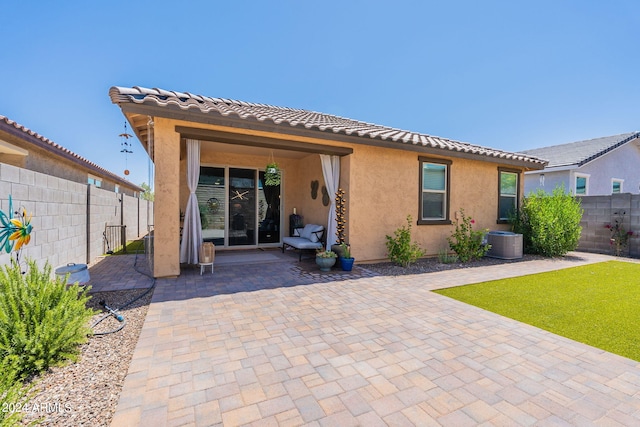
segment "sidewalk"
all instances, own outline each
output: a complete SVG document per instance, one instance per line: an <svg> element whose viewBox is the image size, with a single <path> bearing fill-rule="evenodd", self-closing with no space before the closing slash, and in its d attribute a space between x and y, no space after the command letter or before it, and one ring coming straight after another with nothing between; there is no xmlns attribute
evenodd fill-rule
<svg viewBox="0 0 640 427"><path fill-rule="evenodd" d="M281 264L218 266L214 275L184 274L173 280L159 280L120 398L112 426L311 425L321 426L430 425L470 426L483 425L640 425L640 364L430 292L437 288L557 269L613 259L602 255L575 253L563 260L544 260L398 277L360 277L314 284L310 277L299 277L300 285L294 286L295 271Z"/></svg>

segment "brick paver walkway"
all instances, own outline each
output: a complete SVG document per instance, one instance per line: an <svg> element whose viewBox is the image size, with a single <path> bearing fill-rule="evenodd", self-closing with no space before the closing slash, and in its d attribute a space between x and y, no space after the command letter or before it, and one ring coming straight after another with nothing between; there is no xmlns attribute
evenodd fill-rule
<svg viewBox="0 0 640 427"><path fill-rule="evenodd" d="M610 259L599 255L576 253L564 260L544 260L401 277L378 277L361 270L348 277L309 275L292 264L217 267L214 275L199 276L199 270L186 272L177 279L159 279L122 391L112 426L313 425L317 426L438 425L461 426L492 425L596 425L619 426L640 425L640 364L430 292L432 289L568 267Z"/></svg>

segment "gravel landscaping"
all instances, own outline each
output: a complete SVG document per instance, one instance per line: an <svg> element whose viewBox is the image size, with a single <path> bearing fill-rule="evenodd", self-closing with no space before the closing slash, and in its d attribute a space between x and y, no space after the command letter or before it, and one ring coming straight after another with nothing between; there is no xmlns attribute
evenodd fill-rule
<svg viewBox="0 0 640 427"><path fill-rule="evenodd" d="M94 335L81 349L80 359L75 363L53 368L34 381L37 392L22 411L24 415L23 424L41 418L42 425L55 426L109 426L115 410L133 352L141 330L153 292L147 294L120 312L124 317L126 324L120 331L104 335ZM147 290L138 289L134 290L94 293L88 305L101 312L92 318L92 323L103 317L105 313L98 303L103 300L112 308L120 307L143 294ZM123 325L112 316L111 315L93 329L95 333L112 331Z"/></svg>
<svg viewBox="0 0 640 427"><path fill-rule="evenodd" d="M360 267L365 268L380 275L393 276L427 273L456 269L505 264L506 263L515 263L544 258L538 255L525 255L521 259L509 260L486 257L465 263L456 262L450 263L442 263L436 257L430 258L422 258L407 267L402 267L390 262L377 263L373 264L358 264Z"/></svg>

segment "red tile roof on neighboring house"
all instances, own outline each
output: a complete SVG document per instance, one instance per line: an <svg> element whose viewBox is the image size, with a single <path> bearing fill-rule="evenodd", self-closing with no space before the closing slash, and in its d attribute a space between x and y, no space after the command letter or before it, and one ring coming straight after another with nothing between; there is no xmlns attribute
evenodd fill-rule
<svg viewBox="0 0 640 427"><path fill-rule="evenodd" d="M527 163L533 167L540 168L547 162L533 156L494 149L434 136L368 123L332 115L305 110L255 103L196 95L190 93L170 91L155 88L151 89L136 86L132 88L112 87L109 92L112 102L116 104L130 103L166 107L176 107L182 110L194 110L201 113L230 117L234 116L246 120L254 119L260 122L270 121L275 124L346 135L375 140L388 141L446 150Z"/></svg>
<svg viewBox="0 0 640 427"><path fill-rule="evenodd" d="M22 139L27 138L28 141L35 144L40 147L52 152L60 156L70 160L75 163L85 167L104 177L108 177L117 182L124 184L137 191L145 191L142 188L124 179L79 155L56 143L51 140L0 114L0 130L4 131Z"/></svg>

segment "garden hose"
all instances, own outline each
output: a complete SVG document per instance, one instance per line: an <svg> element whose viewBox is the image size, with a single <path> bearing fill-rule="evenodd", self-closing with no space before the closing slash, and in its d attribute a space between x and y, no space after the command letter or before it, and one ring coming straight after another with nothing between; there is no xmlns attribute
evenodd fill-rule
<svg viewBox="0 0 640 427"><path fill-rule="evenodd" d="M126 308L145 296L155 288L156 284L156 278L137 268L137 264L138 252L136 252L136 256L134 262L134 269L139 273L151 278L152 280L152 286L140 295L125 304L119 308L115 309L108 306L104 300L100 301L99 303L107 312L106 314L94 322L91 326L92 330L103 321L110 317L113 317L119 321L120 325L115 329L103 332L94 332L92 336L99 336L111 334L122 330L126 325L126 321L123 315L120 314L119 311Z"/></svg>

